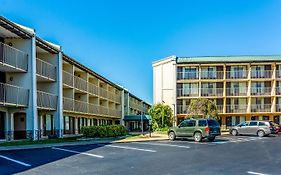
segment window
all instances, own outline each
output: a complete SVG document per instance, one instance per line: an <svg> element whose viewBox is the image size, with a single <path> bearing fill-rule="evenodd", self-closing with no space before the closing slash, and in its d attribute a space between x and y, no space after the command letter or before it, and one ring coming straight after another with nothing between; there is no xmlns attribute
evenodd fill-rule
<svg viewBox="0 0 281 175"><path fill-rule="evenodd" d="M259 122L259 126L265 126L267 125L263 122Z"/></svg>
<svg viewBox="0 0 281 175"><path fill-rule="evenodd" d="M206 120L199 120L198 122L198 126L207 126L207 124Z"/></svg>
<svg viewBox="0 0 281 175"><path fill-rule="evenodd" d="M249 126L257 126L257 122L250 122Z"/></svg>
<svg viewBox="0 0 281 175"><path fill-rule="evenodd" d="M196 121L195 120L191 120L187 122L187 127L192 127L196 125Z"/></svg>
<svg viewBox="0 0 281 175"><path fill-rule="evenodd" d="M219 123L215 120L208 120L208 126L219 126Z"/></svg>
<svg viewBox="0 0 281 175"><path fill-rule="evenodd" d="M187 120L183 120L185 121L181 122L179 126L182 127L187 127L188 120L187 122Z"/></svg>

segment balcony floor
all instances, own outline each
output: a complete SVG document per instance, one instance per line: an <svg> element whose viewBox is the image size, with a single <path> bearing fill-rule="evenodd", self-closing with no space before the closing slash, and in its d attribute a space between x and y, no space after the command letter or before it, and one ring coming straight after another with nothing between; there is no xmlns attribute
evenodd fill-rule
<svg viewBox="0 0 281 175"><path fill-rule="evenodd" d="M0 62L0 71L3 72L27 72L25 70L11 66L11 65L3 63Z"/></svg>

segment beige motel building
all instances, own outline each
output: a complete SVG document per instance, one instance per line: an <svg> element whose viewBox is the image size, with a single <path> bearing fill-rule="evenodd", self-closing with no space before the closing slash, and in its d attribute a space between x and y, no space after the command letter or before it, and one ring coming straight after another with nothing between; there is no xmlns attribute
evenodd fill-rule
<svg viewBox="0 0 281 175"><path fill-rule="evenodd" d="M175 118L174 126L188 116L187 109L189 104L192 99L203 98L211 99L215 101L219 112L219 119L222 129L226 129L243 121L248 120L270 120L280 124L281 120L281 55L259 55L255 56L213 56L183 57L171 56L153 63L153 82L154 104L163 102L169 105L174 110Z"/></svg>
<svg viewBox="0 0 281 175"><path fill-rule="evenodd" d="M52 135L63 137L80 134L80 130L82 126L106 125L124 123L123 119L125 115L134 114L146 114L151 105L132 94L126 89L121 86L114 83L78 62L63 52L62 47L43 40L37 36L35 30L15 23L1 16L0 17L0 141L10 140L27 139L37 140Z"/></svg>

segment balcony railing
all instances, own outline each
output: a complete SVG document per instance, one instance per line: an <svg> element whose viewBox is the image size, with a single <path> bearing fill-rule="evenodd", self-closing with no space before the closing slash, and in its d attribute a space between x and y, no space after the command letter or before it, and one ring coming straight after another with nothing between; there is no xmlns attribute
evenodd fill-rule
<svg viewBox="0 0 281 175"><path fill-rule="evenodd" d="M109 109L109 115L112 116L121 117L121 111L114 109Z"/></svg>
<svg viewBox="0 0 281 175"><path fill-rule="evenodd" d="M108 95L108 99L112 101L115 101L115 94L112 92L108 91L107 93Z"/></svg>
<svg viewBox="0 0 281 175"><path fill-rule="evenodd" d="M2 83L0 83L0 102L4 104L2 105L7 105L24 106L28 106L29 96L29 90L24 88L8 84Z"/></svg>
<svg viewBox="0 0 281 175"><path fill-rule="evenodd" d="M117 94L116 94L115 98L115 102L120 103L121 103L121 95Z"/></svg>
<svg viewBox="0 0 281 175"><path fill-rule="evenodd" d="M75 112L76 112L88 113L88 109L87 111L88 107L88 103L86 102L75 100L74 101L74 108Z"/></svg>
<svg viewBox="0 0 281 175"><path fill-rule="evenodd" d="M74 77L74 87L78 89L83 91L87 91L87 85L88 85L87 81L79 77L75 76Z"/></svg>
<svg viewBox="0 0 281 175"><path fill-rule="evenodd" d="M223 79L224 73L223 71L201 71L201 79Z"/></svg>
<svg viewBox="0 0 281 175"><path fill-rule="evenodd" d="M252 70L251 73L251 78L271 78L272 76L272 70L262 70L258 71L256 70Z"/></svg>
<svg viewBox="0 0 281 175"><path fill-rule="evenodd" d="M195 72L178 72L177 74L177 78L178 80L193 79L199 79L199 72L197 71Z"/></svg>
<svg viewBox="0 0 281 175"><path fill-rule="evenodd" d="M226 78L229 79L246 79L247 77L247 73L249 72L245 70L241 70L239 71L226 71Z"/></svg>
<svg viewBox="0 0 281 175"><path fill-rule="evenodd" d="M226 88L227 97L228 96L247 96L247 89L248 91L247 87L242 87L236 88L232 87L234 88Z"/></svg>
<svg viewBox="0 0 281 175"><path fill-rule="evenodd" d="M178 90L177 88L177 95L178 97L187 96L199 96L199 89L198 88L188 89L179 88Z"/></svg>
<svg viewBox="0 0 281 175"><path fill-rule="evenodd" d="M201 96L223 96L223 88L201 88Z"/></svg>
<svg viewBox="0 0 281 175"><path fill-rule="evenodd" d="M55 80L56 80L56 66L53 65L49 63L38 58L36 58L36 73L39 75L44 77L48 79Z"/></svg>
<svg viewBox="0 0 281 175"><path fill-rule="evenodd" d="M57 96L53 94L41 91L38 90L37 93L37 106L41 108L53 110L56 110L57 108Z"/></svg>
<svg viewBox="0 0 281 175"><path fill-rule="evenodd" d="M99 105L94 104L90 104L89 102L88 107L88 112L92 114L100 114L99 107Z"/></svg>
<svg viewBox="0 0 281 175"><path fill-rule="evenodd" d="M216 105L217 107L217 109L219 113L223 113L223 105Z"/></svg>
<svg viewBox="0 0 281 175"><path fill-rule="evenodd" d="M247 111L247 104L241 104L237 105L233 104L234 105L226 105L226 112L229 113L246 113Z"/></svg>
<svg viewBox="0 0 281 175"><path fill-rule="evenodd" d="M63 97L63 109L67 111L74 111L74 99L65 97Z"/></svg>
<svg viewBox="0 0 281 175"><path fill-rule="evenodd" d="M263 104L265 105L259 104L252 104L251 107L251 112L271 112L271 104Z"/></svg>
<svg viewBox="0 0 281 175"><path fill-rule="evenodd" d="M89 83L88 84L88 92L95 95L98 95L98 88L95 84Z"/></svg>
<svg viewBox="0 0 281 175"><path fill-rule="evenodd" d="M107 91L106 89L100 87L99 90L99 94L101 97L108 98Z"/></svg>
<svg viewBox="0 0 281 175"><path fill-rule="evenodd" d="M188 109L188 105L177 105L177 114L187 114L188 110L186 109Z"/></svg>
<svg viewBox="0 0 281 175"><path fill-rule="evenodd" d="M276 104L276 112L281 112L281 104Z"/></svg>
<svg viewBox="0 0 281 175"><path fill-rule="evenodd" d="M251 90L251 95L271 95L271 87L264 87L260 88L252 87Z"/></svg>
<svg viewBox="0 0 281 175"><path fill-rule="evenodd" d="M73 87L74 83L74 76L72 74L65 71L63 71L63 83L69 86Z"/></svg>
<svg viewBox="0 0 281 175"><path fill-rule="evenodd" d="M105 115L109 115L109 109L108 108L103 106L99 106L99 108L100 114Z"/></svg>
<svg viewBox="0 0 281 175"><path fill-rule="evenodd" d="M28 55L25 53L17 49L2 43L0 43L0 63L8 65L17 69L21 69L22 70L27 71L28 65Z"/></svg>
<svg viewBox="0 0 281 175"><path fill-rule="evenodd" d="M281 78L281 70L276 70L276 78ZM279 65L279 67L280 67L280 66Z"/></svg>
<svg viewBox="0 0 281 175"><path fill-rule="evenodd" d="M276 87L276 95L281 95L281 87Z"/></svg>

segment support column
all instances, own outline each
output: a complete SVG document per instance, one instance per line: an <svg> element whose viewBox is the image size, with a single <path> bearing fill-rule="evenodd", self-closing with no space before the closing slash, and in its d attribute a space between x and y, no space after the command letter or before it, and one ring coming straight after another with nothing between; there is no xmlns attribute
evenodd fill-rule
<svg viewBox="0 0 281 175"><path fill-rule="evenodd" d="M5 137L7 141L10 141L14 140L14 118L13 113L6 112L5 115Z"/></svg>
<svg viewBox="0 0 281 175"><path fill-rule="evenodd" d="M75 134L78 134L78 126L79 128L78 123L78 118L76 116L74 119L75 123L74 128Z"/></svg>

